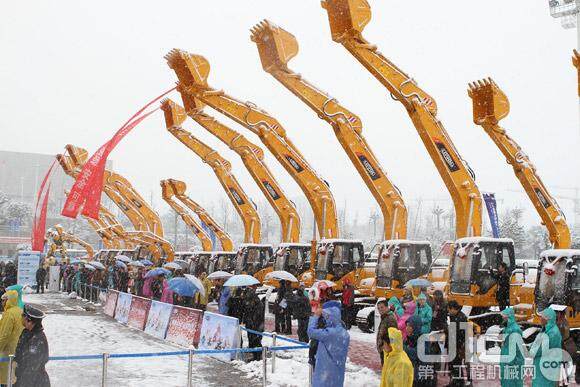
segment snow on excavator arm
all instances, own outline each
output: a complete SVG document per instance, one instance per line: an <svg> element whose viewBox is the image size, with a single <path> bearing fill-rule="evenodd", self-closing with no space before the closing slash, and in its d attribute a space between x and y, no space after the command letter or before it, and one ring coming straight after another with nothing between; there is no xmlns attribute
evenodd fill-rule
<svg viewBox="0 0 580 387"><path fill-rule="evenodd" d="M204 251L212 251L212 242L209 236L201 227L195 219L189 214L187 210L174 200L174 196L175 194L171 185L167 180L161 180L160 183L162 190L162 197L169 205L182 219L188 226L192 232L200 241Z"/></svg>
<svg viewBox="0 0 580 387"><path fill-rule="evenodd" d="M186 206L196 214L199 218L217 237L220 241L223 251L234 251L234 244L232 239L229 235L209 214L204 208L185 194L186 188L186 184L181 181L173 179L168 179L167 181L171 186L175 196L177 198Z"/></svg>
<svg viewBox="0 0 580 387"><path fill-rule="evenodd" d="M456 216L456 237L480 236L482 231L482 199L473 174L456 149L446 130L436 116L437 106L433 98L419 87L416 82L379 52L376 46L371 44L362 37L362 31L371 18L371 10L366 0L324 0L321 5L327 10L333 40L341 44L382 84L388 89L394 99L402 103L410 116L417 131L446 186L453 200Z"/></svg>
<svg viewBox="0 0 580 387"><path fill-rule="evenodd" d="M563 213L555 200L550 194L527 155L515 141L507 134L506 130L499 125L499 121L506 117L509 113L510 107L508 98L492 79L488 78L469 84L468 94L473 104L473 117L474 123L482 127L506 158L508 164L512 166L515 174L548 230L550 240L556 249L568 249L571 245L570 230Z"/></svg>
<svg viewBox="0 0 580 387"><path fill-rule="evenodd" d="M249 243L260 243L261 239L261 222L254 203L244 191L236 178L231 171L231 163L223 157L216 151L198 139L189 132L182 128L180 120L174 121L174 117L186 117L184 109L178 105L169 100L165 100L162 106L165 116L167 129L170 133L191 150L212 168L219 181L239 215L244 225L244 242Z"/></svg>
<svg viewBox="0 0 580 387"><path fill-rule="evenodd" d="M340 143L380 207L384 217L384 239L405 239L407 231L407 210L402 197L396 186L390 181L370 147L362 134L362 123L359 117L345 108L339 102L311 84L298 74L287 68L287 62L298 53L298 43L293 35L270 22L266 20L253 27L251 39L256 43L263 68L312 109L318 117L331 124Z"/></svg>
<svg viewBox="0 0 580 387"><path fill-rule="evenodd" d="M300 242L301 221L298 212L293 202L289 200L265 162L263 150L255 144L249 141L246 137L222 123L203 111L197 99L184 92L182 98L187 115L209 132L215 136L241 157L246 168L280 219L282 242Z"/></svg>
<svg viewBox="0 0 580 387"><path fill-rule="evenodd" d="M217 91L209 87L207 83L207 77L209 73L209 64L205 58L174 49L166 57L169 67L175 71L179 80L178 88L182 94L185 93L201 101L240 124L259 136L261 140L302 189L313 210L319 233L322 238L337 238L339 234L337 211L333 196L328 185L315 171L308 163L297 148L286 135L285 131L278 121L266 112L250 102L241 102L227 95L222 91Z"/></svg>

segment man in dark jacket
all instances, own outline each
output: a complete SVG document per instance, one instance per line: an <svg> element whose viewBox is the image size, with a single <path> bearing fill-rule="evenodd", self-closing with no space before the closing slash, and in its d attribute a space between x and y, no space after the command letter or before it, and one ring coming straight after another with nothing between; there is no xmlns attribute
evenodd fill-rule
<svg viewBox="0 0 580 387"><path fill-rule="evenodd" d="M15 387L50 387L50 382L45 366L48 361L49 353L48 343L42 327L42 320L45 316L43 312L26 304L23 311L22 322L25 328L21 335L16 348L14 360L17 364L16 369L16 380Z"/></svg>
<svg viewBox="0 0 580 387"><path fill-rule="evenodd" d="M510 276L507 269L508 269L506 262L500 262L497 273L494 276L497 282L496 300L497 300L500 310L504 310L506 308L510 306L510 302L509 298L510 294Z"/></svg>
<svg viewBox="0 0 580 387"><path fill-rule="evenodd" d="M286 334L291 334L291 315L288 310L287 295L289 295L290 291L287 281L281 279L274 307L275 321L275 328L276 332Z"/></svg>
<svg viewBox="0 0 580 387"><path fill-rule="evenodd" d="M36 272L36 277L37 287L36 291L37 295L40 291L44 295L46 276L46 270L43 265L42 262L41 264Z"/></svg>
<svg viewBox="0 0 580 387"><path fill-rule="evenodd" d="M382 300L377 303L377 309L379 313L380 317L380 323L377 330L376 342L377 348L382 366L384 362L383 350L382 347L383 343L383 339L387 334L389 326L390 327L398 329L397 320L392 310L390 309L386 300Z"/></svg>
<svg viewBox="0 0 580 387"><path fill-rule="evenodd" d="M451 300L448 304L448 312L450 322L448 328L445 332L447 340L447 344L448 352L452 352L453 346L456 350L456 354L454 358L449 361L449 368L451 372L451 386L466 386L466 380L470 380L469 370L469 366L466 362L465 353L466 335L465 326L467 323L467 318L461 310L461 306L454 300Z"/></svg>
<svg viewBox="0 0 580 387"><path fill-rule="evenodd" d="M300 341L307 343L309 339L307 332L308 321L311 314L310 300L304 293L303 289L296 289L292 298L290 298L289 305L291 311L294 316L298 322L298 330L297 334Z"/></svg>
<svg viewBox="0 0 580 387"><path fill-rule="evenodd" d="M243 322L246 328L256 331L263 332L264 330L264 305L256 293L256 289L257 285L255 285L246 289L243 299ZM262 337L261 335L248 332L248 348L257 348L262 346L261 343ZM253 360L261 360L262 356L262 352L252 352Z"/></svg>

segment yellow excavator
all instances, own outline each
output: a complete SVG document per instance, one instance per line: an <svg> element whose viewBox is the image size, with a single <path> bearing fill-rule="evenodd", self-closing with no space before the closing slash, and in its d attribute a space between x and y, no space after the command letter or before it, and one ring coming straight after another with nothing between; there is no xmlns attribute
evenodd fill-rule
<svg viewBox="0 0 580 387"><path fill-rule="evenodd" d="M384 221L384 241L377 246L379 255L383 257L375 268L367 268L363 274L358 276L355 286L362 296L384 297L401 296L405 293L403 286L408 280L427 275L431 264L431 247L429 242L407 240L407 209L399 189L391 182L362 133L363 128L361 119L355 114L348 110L335 99L317 88L289 68L287 64L298 52L298 44L294 35L266 20L253 27L251 38L257 45L263 69L270 74L313 110L317 116L330 124L341 145L380 207ZM368 300L374 306L374 299Z"/></svg>
<svg viewBox="0 0 580 387"><path fill-rule="evenodd" d="M169 100L164 100L162 106L165 116L167 130L211 167L241 219L244 225L244 242L238 246L238 256L236 262L236 272L252 275L262 282L266 274L272 270L273 260L273 249L272 245L261 243L261 221L254 203L245 192L231 171L231 164L216 151L181 127L187 116L184 109Z"/></svg>
<svg viewBox="0 0 580 387"><path fill-rule="evenodd" d="M265 163L263 150L251 142L244 136L218 121L213 117L204 112L200 103L185 93L181 96L184 103L184 110L178 105L169 100L162 101L163 109L179 119L185 115L187 115L227 145L241 157L246 168L280 219L281 227L282 245L277 247L275 253L274 269L287 271L297 276L309 268L310 261L309 256L310 244L299 243L301 224L300 218L294 204L290 201ZM277 280L267 280L266 285L278 286Z"/></svg>
<svg viewBox="0 0 580 387"><path fill-rule="evenodd" d="M541 253L537 267L536 287L523 288L511 297L511 303L517 311L537 325L539 321L538 312L551 305L557 304L566 306L567 318L571 328L580 328L580 283L578 279L578 269L580 265L580 250L571 249L571 233L564 215L557 202L550 194L537 172L535 167L521 147L507 134L506 130L499 125L499 121L505 118L509 114L510 106L508 98L492 79L488 78L474 82L469 85L468 94L473 104L473 122L482 127L497 146L513 169L515 174L535 208L548 232L553 249Z"/></svg>
<svg viewBox="0 0 580 387"><path fill-rule="evenodd" d="M92 259L94 252L93 247L88 243L70 233L64 231L63 227L59 224L57 224L47 232L47 239L51 242L46 256L47 260L54 257L57 251L59 251L63 259L68 259L66 244L65 243L71 244L76 243L85 249L87 254L87 259Z"/></svg>
<svg viewBox="0 0 580 387"><path fill-rule="evenodd" d="M229 96L222 91L215 90L206 83L209 72L209 64L204 57L173 49L166 57L169 65L175 72L179 80L178 89L182 95L185 93L218 111L258 135L264 144L302 189L313 210L320 238L315 249L316 237L313 238L313 253L311 253L311 268L300 276L305 285L309 286L317 279L330 279L337 284L335 290L341 290L343 282L347 279L353 283L364 263L364 252L362 242L357 240L339 239L339 229L335 202L327 182L322 179L308 163L287 135L285 130L275 118L251 102L242 102Z"/></svg>
<svg viewBox="0 0 580 387"><path fill-rule="evenodd" d="M365 0L326 0L321 3L328 15L332 39L342 45L391 93L391 97L404 106L449 192L454 204L456 219L456 239L450 261L449 272L450 278L445 287L449 299L454 299L462 305L471 307L471 318L497 304L495 297L497 284L493 273L501 262L506 262L510 276L515 272L515 258L513 241L509 239L487 238L482 237L482 196L476 184L474 174L461 157L444 127L437 117L437 106L435 100L417 85L414 80L379 52L376 46L368 42L361 34L371 17L371 8Z"/></svg>

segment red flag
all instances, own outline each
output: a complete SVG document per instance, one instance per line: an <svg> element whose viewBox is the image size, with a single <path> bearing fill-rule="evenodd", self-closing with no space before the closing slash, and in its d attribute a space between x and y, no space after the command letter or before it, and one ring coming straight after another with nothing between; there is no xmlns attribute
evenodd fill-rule
<svg viewBox="0 0 580 387"><path fill-rule="evenodd" d="M50 182L45 194L41 208L40 217L36 226L34 229L32 251L43 251L44 247L44 237L46 230L46 224L47 208L48 200L50 192Z"/></svg>
<svg viewBox="0 0 580 387"><path fill-rule="evenodd" d="M44 177L40 187L37 194L37 199L35 207L33 220L32 227L31 232L32 230L31 240L33 246L35 243L35 234L37 226L37 215L38 207L42 193L51 173L56 162L56 158L52 163Z"/></svg>

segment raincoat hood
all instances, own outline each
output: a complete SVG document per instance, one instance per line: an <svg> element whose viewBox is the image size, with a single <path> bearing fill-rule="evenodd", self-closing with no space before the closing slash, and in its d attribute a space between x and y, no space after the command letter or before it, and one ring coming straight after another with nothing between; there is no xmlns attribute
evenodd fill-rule
<svg viewBox="0 0 580 387"><path fill-rule="evenodd" d="M24 308L24 303L22 298L23 290L23 285L17 284L13 285L12 285L6 288L6 290L13 290L17 292L18 294L18 305L21 309Z"/></svg>
<svg viewBox="0 0 580 387"><path fill-rule="evenodd" d="M403 339L401 331L395 328L389 326L388 331L388 336L390 341L390 345L393 351L389 352L389 355L394 355L398 353L403 352Z"/></svg>
<svg viewBox="0 0 580 387"><path fill-rule="evenodd" d="M549 307L540 312L540 315L547 319L546 328L544 329L549 330L555 326L556 326L556 312L552 309Z"/></svg>
<svg viewBox="0 0 580 387"><path fill-rule="evenodd" d="M504 329L503 333L506 334L517 332L522 333L521 329L517 323L516 321L514 309L512 307L508 307L501 312L502 315L507 317L507 321L506 326Z"/></svg>
<svg viewBox="0 0 580 387"><path fill-rule="evenodd" d="M392 305L395 309L395 312L398 317L402 316L404 312L402 305L399 299L398 298L393 296L389 299L387 304L390 308Z"/></svg>
<svg viewBox="0 0 580 387"><path fill-rule="evenodd" d="M4 309L7 310L16 306L18 306L18 294L16 290L9 290L4 294L2 298L7 300Z"/></svg>
<svg viewBox="0 0 580 387"><path fill-rule="evenodd" d="M427 298L424 293L420 293L417 297L417 300L426 300Z"/></svg>
<svg viewBox="0 0 580 387"><path fill-rule="evenodd" d="M341 314L341 312L339 308L332 306L333 307L324 308L323 306L323 312L322 314L325 321L327 327L338 327L342 325Z"/></svg>
<svg viewBox="0 0 580 387"><path fill-rule="evenodd" d="M328 301L324 303L322 307L324 309L333 308L338 308L339 310L340 311L342 307L340 302L339 301L331 300L333 301Z"/></svg>

